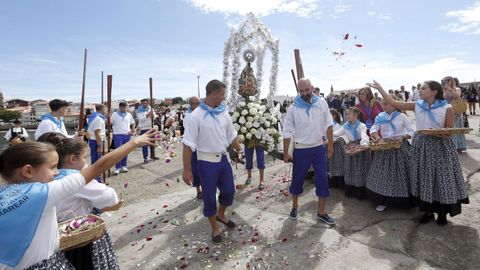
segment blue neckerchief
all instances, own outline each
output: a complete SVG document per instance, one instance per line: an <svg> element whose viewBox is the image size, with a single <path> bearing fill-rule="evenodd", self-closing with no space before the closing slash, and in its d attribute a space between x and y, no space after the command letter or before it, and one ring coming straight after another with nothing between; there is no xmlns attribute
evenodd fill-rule
<svg viewBox="0 0 480 270"><path fill-rule="evenodd" d="M190 113L194 112L193 111L193 110L190 106L188 109L189 114Z"/></svg>
<svg viewBox="0 0 480 270"><path fill-rule="evenodd" d="M142 106L138 106L137 111L137 113L142 113L147 112L149 111L149 107L147 105L147 108L145 108L141 105Z"/></svg>
<svg viewBox="0 0 480 270"><path fill-rule="evenodd" d="M385 112L380 113L375 119L375 123L376 125L380 125L389 124L391 128L395 133L396 129L392 122L399 114L400 116L400 112L396 111L394 111L390 116Z"/></svg>
<svg viewBox="0 0 480 270"><path fill-rule="evenodd" d="M2 232L0 239L0 262L10 267L14 268L22 258L25 252L29 246L36 232L38 224L41 218L48 195L48 185L43 183L35 182L17 184L10 184L0 187L0 232ZM19 230L21 227L21 233L12 233Z"/></svg>
<svg viewBox="0 0 480 270"><path fill-rule="evenodd" d="M79 170L71 169L59 169L58 171L58 175L54 176L53 180L59 180L65 177L66 176L73 174L80 173L80 171Z"/></svg>
<svg viewBox="0 0 480 270"><path fill-rule="evenodd" d="M48 113L41 116L41 118L42 122L44 120L49 120L53 122L58 128L59 129L61 130L62 128L62 121L55 117L50 113Z"/></svg>
<svg viewBox="0 0 480 270"><path fill-rule="evenodd" d="M122 117L123 120L126 116L127 114L127 112L116 111L118 112L116 113Z"/></svg>
<svg viewBox="0 0 480 270"><path fill-rule="evenodd" d="M205 104L203 100L202 100L199 106L204 110L206 111L204 115L204 119L205 118L209 115L213 118L218 121L219 120L215 117L218 115L224 112L225 111L225 107L223 103L218 106L215 108L211 108L206 104Z"/></svg>
<svg viewBox="0 0 480 270"><path fill-rule="evenodd" d="M352 125L348 120L344 125L344 126L352 135L355 141L360 140L361 138L360 134L358 133L357 129L360 124L360 121L358 120L357 119L354 125Z"/></svg>
<svg viewBox="0 0 480 270"><path fill-rule="evenodd" d="M301 108L306 110L306 114L309 115L310 108L315 105L318 99L318 96L314 95L312 95L311 101L310 103L303 100L300 95L297 95L294 100L293 105L296 107Z"/></svg>
<svg viewBox="0 0 480 270"><path fill-rule="evenodd" d="M442 100L438 99L431 105L433 106L429 107L427 102L423 100L418 100L416 103L416 105L420 107L422 110L419 112L426 112L431 121L438 126L442 126L444 125L440 125L436 120L432 112L432 110L445 106L448 104L446 100Z"/></svg>
<svg viewBox="0 0 480 270"><path fill-rule="evenodd" d="M104 115L97 112L94 112L90 114L87 119L87 124L90 124L96 117L100 117L104 122L106 119Z"/></svg>

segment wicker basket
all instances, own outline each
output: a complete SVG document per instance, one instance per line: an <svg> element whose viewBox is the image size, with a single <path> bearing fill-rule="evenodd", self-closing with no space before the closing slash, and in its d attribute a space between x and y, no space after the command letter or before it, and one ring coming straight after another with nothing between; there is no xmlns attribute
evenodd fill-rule
<svg viewBox="0 0 480 270"><path fill-rule="evenodd" d="M352 144L353 143L348 143L350 144L345 145L345 153L348 155L354 155L361 152L369 150L368 148L361 148L359 144L355 144L355 148L351 148Z"/></svg>
<svg viewBox="0 0 480 270"><path fill-rule="evenodd" d="M105 223L103 219L90 213L87 217L92 217L101 222L96 226L87 230L79 232L79 233L67 236L63 235L60 236L60 245L59 249L62 251L66 251L69 250L86 245L100 238L104 234L105 228ZM62 234L61 230L62 226L69 223L73 220L79 217L62 222L58 224L59 229L59 233Z"/></svg>
<svg viewBox="0 0 480 270"><path fill-rule="evenodd" d="M417 133L420 134L424 135L441 136L448 136L458 134L466 134L472 131L474 129L470 128L443 128L441 129L430 129L418 130Z"/></svg>
<svg viewBox="0 0 480 270"><path fill-rule="evenodd" d="M372 151L380 151L393 149L397 149L401 148L403 141L403 140L396 139L392 139L388 140L388 139L383 140L384 139L374 142L369 142L369 146Z"/></svg>

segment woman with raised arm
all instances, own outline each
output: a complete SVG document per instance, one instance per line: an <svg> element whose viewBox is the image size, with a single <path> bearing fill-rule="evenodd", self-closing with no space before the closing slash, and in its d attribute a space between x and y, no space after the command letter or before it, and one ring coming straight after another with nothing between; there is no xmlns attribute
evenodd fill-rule
<svg viewBox="0 0 480 270"><path fill-rule="evenodd" d="M461 203L469 203L468 194L454 143L449 136L441 136L423 135L417 133L413 139L412 154L411 193L417 201L420 209L424 214L420 219L420 223L427 223L434 218L433 212L438 214L436 222L440 225L447 225L446 215L454 216L461 213ZM415 112L417 130L430 129L453 128L454 116L452 107L443 99L443 88L441 84L435 81L425 81L420 89L420 99L416 102L404 102L394 100L382 87L377 81L367 85L378 90L382 95L384 100L399 110L409 110Z"/></svg>

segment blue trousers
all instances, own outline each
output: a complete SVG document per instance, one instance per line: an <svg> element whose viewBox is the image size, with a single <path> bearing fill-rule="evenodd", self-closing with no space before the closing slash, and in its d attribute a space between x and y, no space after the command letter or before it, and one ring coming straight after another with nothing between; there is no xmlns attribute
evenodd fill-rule
<svg viewBox="0 0 480 270"><path fill-rule="evenodd" d="M200 180L197 169L197 163L198 163L197 159L197 155L196 151L194 152L192 152L191 162L191 166L192 170L193 178L192 186L195 187L199 187L200 185Z"/></svg>
<svg viewBox="0 0 480 270"><path fill-rule="evenodd" d="M149 146L143 146L142 149L143 158L146 159L148 158L148 150ZM154 150L153 146L150 146L150 157L153 157ZM142 130L140 131L140 135L142 135L148 131L150 129L145 129L147 130Z"/></svg>
<svg viewBox="0 0 480 270"><path fill-rule="evenodd" d="M201 185L202 189L204 206L203 213L205 217L210 217L216 215L217 211L216 198L217 187L220 191L220 194L218 198L219 203L225 206L232 206L235 190L232 169L227 159L226 155L223 155L221 161L217 163L200 160L197 160L197 171L201 181Z"/></svg>
<svg viewBox="0 0 480 270"><path fill-rule="evenodd" d="M93 164L101 157L101 153L97 152L98 146L96 140L89 140L90 153L91 159L91 164Z"/></svg>
<svg viewBox="0 0 480 270"><path fill-rule="evenodd" d="M254 150L255 150L257 161L257 168L260 169L265 169L264 152L264 148L261 146L257 145L251 148L245 147L246 168L246 169L250 171L253 167L253 154Z"/></svg>
<svg viewBox="0 0 480 270"><path fill-rule="evenodd" d="M315 192L317 197L328 197L329 193L327 173L327 159L325 145L304 149L294 149L293 156L293 172L292 181L289 190L292 195L299 195L303 193L304 179L310 166L313 165L315 173L315 185L316 189Z"/></svg>
<svg viewBox="0 0 480 270"><path fill-rule="evenodd" d="M131 135L127 134L114 134L114 141L115 149L117 149L121 146L129 141L131 137ZM124 158L115 165L116 169L119 169L127 166L127 157L129 156L125 156Z"/></svg>

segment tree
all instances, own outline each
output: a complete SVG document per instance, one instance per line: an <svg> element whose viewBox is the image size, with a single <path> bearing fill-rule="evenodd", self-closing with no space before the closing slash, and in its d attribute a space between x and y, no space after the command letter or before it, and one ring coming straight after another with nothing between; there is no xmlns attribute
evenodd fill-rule
<svg viewBox="0 0 480 270"><path fill-rule="evenodd" d="M183 104L184 102L183 98L181 97L174 97L172 100L172 105L177 104Z"/></svg>
<svg viewBox="0 0 480 270"><path fill-rule="evenodd" d="M17 111L13 111L2 109L0 109L0 119L2 119L5 121L11 121L16 119L20 119L21 117L21 113Z"/></svg>

